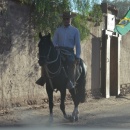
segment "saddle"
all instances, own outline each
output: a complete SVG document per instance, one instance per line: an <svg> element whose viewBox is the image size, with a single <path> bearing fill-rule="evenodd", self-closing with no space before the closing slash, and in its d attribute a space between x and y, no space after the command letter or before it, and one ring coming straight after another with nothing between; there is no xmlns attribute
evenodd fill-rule
<svg viewBox="0 0 130 130"><path fill-rule="evenodd" d="M82 60L80 58L80 63L79 64L75 64L74 71L74 76L75 82L78 80L82 72L82 68L81 64ZM67 65L67 61L65 57L63 56L62 55L61 60L63 64L64 70L65 68L66 77L68 77L68 72L69 74L68 70L69 72L69 66Z"/></svg>

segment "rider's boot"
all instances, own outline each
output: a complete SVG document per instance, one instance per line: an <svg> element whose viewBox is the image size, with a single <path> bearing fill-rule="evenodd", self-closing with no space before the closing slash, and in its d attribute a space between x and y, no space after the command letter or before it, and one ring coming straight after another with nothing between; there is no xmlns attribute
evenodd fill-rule
<svg viewBox="0 0 130 130"><path fill-rule="evenodd" d="M46 82L44 69L42 66L41 71L41 77L35 82L37 85L44 86L45 82Z"/></svg>
<svg viewBox="0 0 130 130"><path fill-rule="evenodd" d="M44 85L46 81L45 82L45 77L42 76L35 82L37 85L44 86Z"/></svg>

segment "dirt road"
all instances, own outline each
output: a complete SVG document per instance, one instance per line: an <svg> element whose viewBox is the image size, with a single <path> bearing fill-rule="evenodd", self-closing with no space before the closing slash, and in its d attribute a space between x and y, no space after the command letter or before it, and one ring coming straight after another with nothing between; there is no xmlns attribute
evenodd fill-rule
<svg viewBox="0 0 130 130"><path fill-rule="evenodd" d="M39 106L38 105L23 107L16 107L12 109L10 109L7 113L3 114L1 111L0 120L0 129L4 128L8 129L12 127L13 129L16 128L29 128L31 129L32 127L37 129L38 128L42 128L40 129L47 128L57 128L57 127L61 129L68 127L75 128L113 128L130 128L130 109L129 111L130 105L130 95L129 95L122 97L118 98L114 97L110 97L109 99L102 98L96 99L89 98L86 103L80 104L79 108L80 112L80 118L78 122L72 123L63 118L62 114L59 107L59 103L55 103L54 110L54 120L52 124L51 125L48 121L49 119L49 115L48 104ZM71 101L67 101L66 104L66 109L69 115L73 110L73 106Z"/></svg>

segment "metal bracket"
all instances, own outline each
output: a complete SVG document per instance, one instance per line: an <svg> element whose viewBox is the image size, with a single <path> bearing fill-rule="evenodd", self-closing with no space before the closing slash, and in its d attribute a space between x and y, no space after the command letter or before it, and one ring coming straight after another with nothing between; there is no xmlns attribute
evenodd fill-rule
<svg viewBox="0 0 130 130"><path fill-rule="evenodd" d="M110 32L112 31L105 30L105 34L110 36L119 37L119 34L115 32Z"/></svg>

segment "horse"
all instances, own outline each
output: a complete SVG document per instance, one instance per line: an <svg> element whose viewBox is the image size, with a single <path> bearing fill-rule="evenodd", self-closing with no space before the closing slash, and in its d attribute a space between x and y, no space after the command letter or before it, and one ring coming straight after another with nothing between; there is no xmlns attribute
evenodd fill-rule
<svg viewBox="0 0 130 130"><path fill-rule="evenodd" d="M39 38L40 40L38 44L39 52L39 65L43 67L45 73L46 81L46 90L48 97L49 101L50 119L53 120L53 93L55 89L59 91L60 91L60 108L62 112L65 119L68 119L73 122L76 121L78 121L79 117L79 112L78 107L79 103L81 103L85 102L86 98L86 81L87 71L87 67L82 59L80 59L80 62L77 70L75 74L75 76L77 79L75 88L69 90L71 96L74 104L74 109L71 115L66 114L65 105L66 92L67 88L66 87L68 79L66 66L63 64L62 57L63 53L69 54L68 53L63 50L58 49L55 47L54 46L51 39L51 35L50 33L46 35L42 36L41 32L40 34L39 32Z"/></svg>

